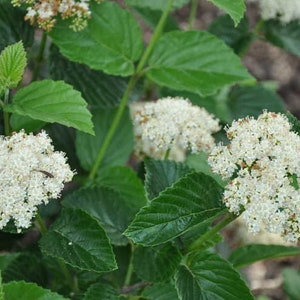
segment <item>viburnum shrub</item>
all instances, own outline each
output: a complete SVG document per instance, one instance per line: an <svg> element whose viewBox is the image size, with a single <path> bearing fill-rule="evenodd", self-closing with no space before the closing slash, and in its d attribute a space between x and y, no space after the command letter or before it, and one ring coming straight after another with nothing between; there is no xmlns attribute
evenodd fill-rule
<svg viewBox="0 0 300 300"><path fill-rule="evenodd" d="M198 0L126 0L122 1L54 0L0 0L0 96L2 112L0 119L0 250L0 299L10 300L61 299L104 300L108 299L183 300L248 300L259 296L247 282L247 273L241 273L241 268L263 259L299 255L300 221L300 126L298 120L285 109L284 103L271 86L257 81L243 65L241 58L254 41L261 39L295 55L295 61L300 55L300 5L296 0L211 1L222 13L211 22L205 30L195 28ZM291 299L296 299L294 281L300 277L296 271L284 270L284 290ZM254 24L249 25L246 5L261 11ZM184 7L189 13L186 20L178 20L176 11Z"/></svg>

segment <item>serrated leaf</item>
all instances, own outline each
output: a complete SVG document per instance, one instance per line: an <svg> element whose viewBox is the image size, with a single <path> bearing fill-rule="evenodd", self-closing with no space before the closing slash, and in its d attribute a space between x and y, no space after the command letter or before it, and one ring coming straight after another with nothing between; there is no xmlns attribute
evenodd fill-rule
<svg viewBox="0 0 300 300"><path fill-rule="evenodd" d="M34 39L34 27L30 25L30 23L25 21L24 18L27 10L17 7L13 7L10 1L4 0L0 0L0 8L1 6L0 15L0 51L4 49L7 46L21 40L26 48L32 46Z"/></svg>
<svg viewBox="0 0 300 300"><path fill-rule="evenodd" d="M0 87L7 89L15 88L22 79L27 62L26 55L22 41L19 42L6 47L0 54Z"/></svg>
<svg viewBox="0 0 300 300"><path fill-rule="evenodd" d="M299 299L300 291L300 284L299 286L300 278L300 274L296 270L289 268L285 268L282 273L283 279L283 286L284 290L288 296L289 298L289 300L297 300Z"/></svg>
<svg viewBox="0 0 300 300"><path fill-rule="evenodd" d="M43 237L40 241L40 248L44 254L62 259L66 263L79 269L97 272L109 272L117 268L111 246L105 233L97 221L82 210L76 209L64 209L60 216Z"/></svg>
<svg viewBox="0 0 300 300"><path fill-rule="evenodd" d="M232 19L234 22L235 26L237 26L239 22L242 18L245 12L246 8L245 4L243 0L233 0L235 1L229 0L209 0L207 1L211 2L219 8L223 10L228 14L229 14Z"/></svg>
<svg viewBox="0 0 300 300"><path fill-rule="evenodd" d="M263 28L266 39L273 44L299 57L300 57L300 25L298 20L293 21L287 24L283 24L278 21L274 20L269 20L264 22Z"/></svg>
<svg viewBox="0 0 300 300"><path fill-rule="evenodd" d="M3 287L5 295L5 300L14 300L18 299L27 300L51 300L64 300L68 299L56 293L46 289L42 288L37 285L33 283L29 283L22 281L13 281L3 285Z"/></svg>
<svg viewBox="0 0 300 300"><path fill-rule="evenodd" d="M174 286L169 283L161 284L155 284L151 286L147 286L143 292L142 296L148 300L179 300L177 292Z"/></svg>
<svg viewBox="0 0 300 300"><path fill-rule="evenodd" d="M120 299L119 296L119 294L116 289L109 284L107 283L105 284L98 283L91 285L85 293L84 296L83 300L105 300L115 300Z"/></svg>
<svg viewBox="0 0 300 300"><path fill-rule="evenodd" d="M76 151L82 167L88 171L93 167L101 147L114 118L117 112L117 109L97 109L92 111L93 115L93 122L95 126L95 137L81 132L76 132ZM104 168L124 164L128 159L133 147L133 131L131 118L130 118L128 109L126 109L122 116L116 131L118 133L114 135L106 152L100 168L100 170Z"/></svg>
<svg viewBox="0 0 300 300"><path fill-rule="evenodd" d="M61 81L44 80L42 81L34 82L18 91L13 98L13 104L5 106L5 110L14 113L24 116L28 116L33 119L39 120L52 123L55 122L71 127L90 134L94 134L93 128L93 124L91 120L91 114L86 107L86 103L79 92L73 89L73 87Z"/></svg>
<svg viewBox="0 0 300 300"><path fill-rule="evenodd" d="M241 247L236 250L229 256L228 260L232 263L234 267L239 268L243 266L248 265L257 261L265 259L281 257L299 255L300 251L299 247L295 247L278 245L268 245L256 244L252 244Z"/></svg>
<svg viewBox="0 0 300 300"><path fill-rule="evenodd" d="M252 300L254 299L244 281L240 277L239 273L225 260L218 256L217 254L204 251L205 252L194 252L189 255L185 264L181 266L175 276L175 284L181 300L200 300L204 299L209 300L222 300L226 299L235 300Z"/></svg>
<svg viewBox="0 0 300 300"><path fill-rule="evenodd" d="M145 159L145 168L146 172L145 177L145 187L147 194L148 199L151 200L159 195L159 193L169 187L174 183L187 174L193 171L187 165L173 161L166 160L162 161L151 159Z"/></svg>
<svg viewBox="0 0 300 300"><path fill-rule="evenodd" d="M180 261L181 256L177 249L170 243L165 244L153 247L145 247L139 246L134 250L133 255L133 263L134 269L138 277L146 281L153 282L165 282L169 280L174 273Z"/></svg>
<svg viewBox="0 0 300 300"><path fill-rule="evenodd" d="M70 59L70 60L88 65L91 69L101 70L108 74L126 76L133 74L134 70L134 62L138 60L141 54L143 46L141 30L136 21L129 12L123 9L115 3L105 1L101 4L95 3L90 3L92 14L88 22L88 26L83 30L79 32L75 32L69 28L69 21L60 21L50 33L53 42L59 47L62 54Z"/></svg>
<svg viewBox="0 0 300 300"><path fill-rule="evenodd" d="M149 1L141 0L126 0L126 4L129 6L135 7L148 8L154 10L162 10L162 11L166 9L168 2L167 0L161 1L163 0L153 0ZM189 2L189 0L174 0L173 3L173 9L177 9L180 8Z"/></svg>
<svg viewBox="0 0 300 300"><path fill-rule="evenodd" d="M253 77L248 73L246 69L242 64L240 60L226 44L208 32L196 31L187 31L183 32L175 31L163 35L157 43L149 60L149 67L146 74L159 85L164 86L178 90L183 90L205 95L212 94L222 87L239 82L250 81L254 81Z"/></svg>
<svg viewBox="0 0 300 300"><path fill-rule="evenodd" d="M160 193L158 197L152 200L149 205L141 209L124 234L138 244L150 246L157 245L168 241L184 233L198 224L212 221L224 211L224 207L220 200L222 196L222 188L210 177L201 173L191 173L177 182L171 187Z"/></svg>
<svg viewBox="0 0 300 300"><path fill-rule="evenodd" d="M254 86L244 86L236 87L230 92L228 102L228 107L231 113L232 120L248 116L252 116L256 117L261 114L264 109L274 112L285 112L284 102L276 93L272 91L267 89L260 85L256 85Z"/></svg>
<svg viewBox="0 0 300 300"><path fill-rule="evenodd" d="M143 199L139 199L136 197L133 199L123 197L121 193L115 192L109 188L99 187L91 187L82 189L69 195L63 200L63 204L65 207L81 209L99 222L99 223L104 229L113 244L118 245L126 245L128 242L127 238L122 234L134 217L140 207L144 205ZM140 200L140 203L137 202Z"/></svg>

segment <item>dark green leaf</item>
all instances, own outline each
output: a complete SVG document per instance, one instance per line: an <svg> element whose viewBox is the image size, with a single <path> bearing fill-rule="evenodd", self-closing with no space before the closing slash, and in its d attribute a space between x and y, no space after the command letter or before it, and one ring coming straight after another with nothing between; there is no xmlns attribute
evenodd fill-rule
<svg viewBox="0 0 300 300"><path fill-rule="evenodd" d="M95 284L90 286L86 292L84 296L83 300L115 300L119 299L119 295L116 289L111 286L111 285L107 283L104 284L98 283Z"/></svg>
<svg viewBox="0 0 300 300"><path fill-rule="evenodd" d="M11 263L21 254L19 253L4 253L0 255L0 269L2 273L10 264Z"/></svg>
<svg viewBox="0 0 300 300"><path fill-rule="evenodd" d="M129 12L121 8L115 3L105 1L101 4L95 3L90 3L92 12L91 18L88 22L88 26L83 30L79 32L75 32L69 28L69 21L63 21L57 24L50 34L53 41L60 49L61 53L73 61L86 64L91 68L97 70L101 70L108 74L126 76L133 74L134 70L134 62L139 59L143 47L142 40L141 30L136 21Z"/></svg>
<svg viewBox="0 0 300 300"><path fill-rule="evenodd" d="M42 121L30 118L30 117L16 114L12 114L10 118L10 124L13 130L15 131L19 131L22 129L24 129L27 133L36 131L42 128L46 123Z"/></svg>
<svg viewBox="0 0 300 300"><path fill-rule="evenodd" d="M64 300L68 299L56 293L49 291L51 290L44 289L33 283L27 283L23 281L13 281L2 285L4 286L3 287L3 288L5 296L5 300L14 300L18 299L27 300L60 300Z"/></svg>
<svg viewBox="0 0 300 300"><path fill-rule="evenodd" d="M151 286L146 287L142 295L148 300L179 300L177 292L174 286L168 283L164 283L166 284L155 284Z"/></svg>
<svg viewBox="0 0 300 300"><path fill-rule="evenodd" d="M116 263L111 246L105 233L96 220L83 211L78 209L65 209L57 220L42 238L40 241L40 246L43 253L50 256L63 259L65 263L83 270L87 270L97 272L108 272L116 269Z"/></svg>
<svg viewBox="0 0 300 300"><path fill-rule="evenodd" d="M300 291L300 284L299 286L300 278L300 274L296 270L289 268L288 268L284 270L282 274L283 276L283 285L284 291L285 291L289 298L289 300L297 300L299 299Z"/></svg>
<svg viewBox="0 0 300 300"><path fill-rule="evenodd" d="M83 168L88 171L93 167L101 147L114 118L117 112L117 109L98 109L92 111L93 115L93 121L95 128L95 137L81 132L77 132L76 139L76 148L77 154ZM123 114L114 136L106 152L100 168L115 166L124 164L128 159L133 147L133 131L131 118L130 118L128 109Z"/></svg>
<svg viewBox="0 0 300 300"><path fill-rule="evenodd" d="M250 81L254 81L253 77L250 75L242 64L240 60L226 44L208 32L194 31L187 31L183 32L175 31L163 35L157 43L149 60L149 68L146 74L157 84L178 90L185 90L203 95L207 95L215 92L222 87L239 82Z"/></svg>
<svg viewBox="0 0 300 300"><path fill-rule="evenodd" d="M159 193L169 187L174 183L184 176L193 171L185 165L185 164L167 160L161 161L150 159L145 160L145 168L146 172L145 179L145 186L147 194L149 200L151 200L159 195Z"/></svg>
<svg viewBox="0 0 300 300"><path fill-rule="evenodd" d="M200 300L204 299L209 300L222 300L226 299L235 300L252 300L254 299L244 281L240 277L239 273L235 270L233 268L230 263L220 257L216 254L207 252L194 252L189 255L186 260L186 263L179 268L175 276L175 283L181 300Z"/></svg>
<svg viewBox="0 0 300 300"><path fill-rule="evenodd" d="M88 133L93 135L93 126L90 113L86 107L87 104L79 92L75 90L69 85L61 81L44 80L42 81L34 82L27 86L21 89L14 95L12 104L5 107L6 111L12 112L24 116L28 116L34 119L52 123L56 122Z"/></svg>
<svg viewBox="0 0 300 300"><path fill-rule="evenodd" d="M129 6L135 7L139 7L144 8L144 7L149 8L153 10L165 10L167 6L168 2L167 0L161 1L163 0L153 0L149 1L141 0L126 0L126 4ZM174 0L173 5L173 9L175 9L179 8L183 6L189 2L189 0Z"/></svg>
<svg viewBox="0 0 300 300"><path fill-rule="evenodd" d="M300 134L300 123L298 119L293 115L289 112L287 112L286 115L288 119L290 124L292 124L292 130L298 134L299 136Z"/></svg>
<svg viewBox="0 0 300 300"><path fill-rule="evenodd" d="M243 266L251 264L254 262L265 259L281 257L300 255L300 249L297 247L291 247L279 245L268 245L256 244L252 244L241 247L233 252L228 259L234 266L234 267L239 268Z"/></svg>
<svg viewBox="0 0 300 300"><path fill-rule="evenodd" d="M293 21L287 24L282 24L278 21L274 20L265 21L263 29L265 34L266 39L273 44L300 57L300 24L298 20Z"/></svg>
<svg viewBox="0 0 300 300"><path fill-rule="evenodd" d="M203 222L209 222L213 220L225 210L220 200L222 196L222 189L211 177L201 173L192 173L181 179L172 186L159 194L159 196L151 201L150 205L143 207L125 232L126 236L132 239L135 243L149 246L156 245L166 242L182 234L196 225Z"/></svg>
<svg viewBox="0 0 300 300"><path fill-rule="evenodd" d="M153 247L145 247L139 246L135 249L133 259L133 263L134 269L138 277L146 281L153 282L164 282L168 281L175 272L176 268L177 268L181 258L181 256L177 249L170 243L165 244Z"/></svg>

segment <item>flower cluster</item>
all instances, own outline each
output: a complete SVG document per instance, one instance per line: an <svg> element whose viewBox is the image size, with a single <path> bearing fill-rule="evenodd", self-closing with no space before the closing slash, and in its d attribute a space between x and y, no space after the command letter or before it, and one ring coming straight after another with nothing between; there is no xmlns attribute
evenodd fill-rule
<svg viewBox="0 0 300 300"><path fill-rule="evenodd" d="M300 237L300 190L298 184L300 176L300 136L291 130L291 126L286 116L278 113L265 112L256 119L249 117L234 121L230 127L226 128L227 136L230 142L227 146L220 144L213 149L209 157L209 161L213 171L219 174L225 179L230 179L226 187L223 200L231 213L239 214L244 210L242 216L246 223L250 232L257 233L264 227L268 232L281 234L287 241L296 242Z"/></svg>
<svg viewBox="0 0 300 300"><path fill-rule="evenodd" d="M287 23L294 20L299 20L300 18L300 1L298 0L248 0L248 2L258 2L260 9L262 17L264 20L273 19L278 19L283 23Z"/></svg>
<svg viewBox="0 0 300 300"><path fill-rule="evenodd" d="M0 192L1 196L0 209L0 230L12 219L19 232L21 228L28 228L39 204L47 203L50 198L58 198L65 182L71 181L74 174L66 162L65 153L54 151L50 138L44 131L35 136L32 134L27 135L23 130L8 137L0 136Z"/></svg>
<svg viewBox="0 0 300 300"><path fill-rule="evenodd" d="M131 105L131 112L134 125L135 141L135 154L139 157L149 156L158 159L164 158L165 154L170 151L169 158L178 161L184 160L186 151L189 150L193 153L201 151L209 151L214 145L214 139L211 134L220 129L218 121L203 108L193 105L186 99L177 97L175 98L167 97L154 102L138 103Z"/></svg>
<svg viewBox="0 0 300 300"><path fill-rule="evenodd" d="M88 18L90 18L91 12L89 8L89 0L25 0L12 0L12 4L15 6L20 6L24 3L27 9L27 13L24 20L28 20L32 25L36 23L39 27L46 31L50 31L54 26L59 15L63 19L71 19L72 21L70 27L72 29L75 31L79 31L86 27ZM97 2L101 2L103 0L96 0Z"/></svg>

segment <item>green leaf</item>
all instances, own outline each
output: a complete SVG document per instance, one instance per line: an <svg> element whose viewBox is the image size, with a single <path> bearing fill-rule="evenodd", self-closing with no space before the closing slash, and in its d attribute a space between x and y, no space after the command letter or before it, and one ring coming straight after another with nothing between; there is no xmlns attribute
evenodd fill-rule
<svg viewBox="0 0 300 300"><path fill-rule="evenodd" d="M18 299L27 300L61 300L68 299L56 293L46 289L42 288L37 285L33 283L29 283L22 281L13 281L3 285L3 287L5 295L5 300L14 300Z"/></svg>
<svg viewBox="0 0 300 300"><path fill-rule="evenodd" d="M10 118L10 124L11 126L14 131L19 131L22 129L26 130L24 131L27 132L33 132L38 130L42 128L46 123L42 121L33 119L27 116L24 116L16 114L12 114Z"/></svg>
<svg viewBox="0 0 300 300"><path fill-rule="evenodd" d="M2 273L10 264L11 263L21 254L19 253L4 253L0 254L0 269Z"/></svg>
<svg viewBox="0 0 300 300"><path fill-rule="evenodd" d="M22 41L8 46L1 52L0 57L0 88L8 89L15 88L22 79L27 62L26 55Z"/></svg>
<svg viewBox="0 0 300 300"><path fill-rule="evenodd" d="M284 290L288 296L290 300L297 300L299 299L300 291L300 284L299 286L300 278L300 274L296 270L289 268L285 269L284 269L282 274L283 276L283 286Z"/></svg>
<svg viewBox="0 0 300 300"><path fill-rule="evenodd" d="M163 0L153 0L149 1L141 0L127 0L125 1L128 6L144 8L149 8L153 10L165 10L167 6L168 2L167 0L161 1ZM173 5L173 9L177 9L180 8L189 2L189 0L174 0Z"/></svg>
<svg viewBox="0 0 300 300"><path fill-rule="evenodd" d="M300 25L298 20L293 21L287 24L282 24L278 21L274 20L270 20L264 22L263 28L266 39L274 45L279 47L299 57L300 57Z"/></svg>
<svg viewBox="0 0 300 300"><path fill-rule="evenodd" d="M268 245L256 244L252 244L241 247L233 252L228 259L232 263L235 268L239 268L243 266L248 265L260 260L274 258L299 255L300 253L300 249L297 247L291 247L279 245Z"/></svg>
<svg viewBox="0 0 300 300"><path fill-rule="evenodd" d="M177 292L174 286L169 283L161 284L155 284L151 286L147 286L144 290L142 296L148 300L179 300Z"/></svg>
<svg viewBox="0 0 300 300"><path fill-rule="evenodd" d="M242 86L234 88L229 95L228 103L228 107L231 113L232 120L248 116L252 116L256 117L261 114L264 109L274 112L285 112L284 102L276 93L272 91L267 89L260 85L255 86Z"/></svg>
<svg viewBox="0 0 300 300"><path fill-rule="evenodd" d="M97 70L101 70L108 74L126 76L133 74L134 70L134 62L138 60L141 54L143 46L141 30L136 21L129 12L123 9L115 3L105 1L101 4L95 3L90 3L92 14L87 27L83 30L79 32L75 32L69 28L69 21L60 21L49 34L55 44L59 47L62 54L73 61L85 64L91 68Z"/></svg>
<svg viewBox="0 0 300 300"><path fill-rule="evenodd" d="M177 249L170 243L165 243L165 244L152 247L145 247L139 246L134 250L133 259L133 263L134 269L138 277L145 281L154 282L164 282L168 281L175 272L176 268L177 268L181 258L181 256Z"/></svg>
<svg viewBox="0 0 300 300"><path fill-rule="evenodd" d="M91 285L86 292L84 296L83 300L109 300L115 300L119 299L119 295L116 289L111 286L111 285L107 283L103 284L101 283L97 283L92 285Z"/></svg>
<svg viewBox="0 0 300 300"><path fill-rule="evenodd" d="M0 8L1 6L0 15L0 51L4 49L8 45L15 43L21 40L26 48L32 46L34 39L34 27L29 24L30 23L24 20L26 10L18 7L13 7L10 1L4 0L0 0Z"/></svg>
<svg viewBox="0 0 300 300"><path fill-rule="evenodd" d="M292 126L292 130L299 135L300 135L300 123L298 119L292 114L289 112L287 112L286 115L289 121L289 122Z"/></svg>
<svg viewBox="0 0 300 300"><path fill-rule="evenodd" d="M145 186L147 194L148 199L151 200L159 195L159 193L169 187L174 183L184 176L193 171L184 164L173 161L165 160L166 161L161 161L150 159L145 159L145 168L146 172L145 177Z"/></svg>
<svg viewBox="0 0 300 300"><path fill-rule="evenodd" d="M209 26L208 31L224 41L226 44L232 48L236 54L243 54L248 47L253 38L252 34L250 31L248 18L244 17L236 27L233 22L229 15L224 15L215 19Z"/></svg>
<svg viewBox="0 0 300 300"><path fill-rule="evenodd" d="M95 137L81 132L76 132L76 151L82 167L88 171L93 167L100 149L101 148L108 131L117 112L117 109L98 109L92 111L93 115L93 122L95 126ZM116 130L117 134L114 135L106 152L100 168L101 171L105 167L109 167L124 164L128 159L133 147L133 132L132 123L128 109L126 109Z"/></svg>
<svg viewBox="0 0 300 300"><path fill-rule="evenodd" d="M254 299L244 281L240 277L239 273L235 270L233 268L230 263L220 257L216 254L203 251L205 252L192 252L186 259L186 263L181 266L175 276L175 283L181 300L200 300L204 299L209 300L222 300L226 299L235 300L246 300Z"/></svg>
<svg viewBox="0 0 300 300"><path fill-rule="evenodd" d="M90 134L94 134L92 121L91 120L91 115L86 107L86 103L79 92L75 90L69 85L61 81L44 80L42 81L34 82L18 91L13 98L13 104L5 106L5 110L14 113L24 116L28 116L34 119L52 123L55 122L86 132Z"/></svg>
<svg viewBox="0 0 300 300"><path fill-rule="evenodd" d="M168 241L184 233L195 226L200 223L212 221L224 211L224 207L220 200L222 196L222 189L211 177L201 173L192 173L181 179L172 186L159 194L157 198L153 199L149 205L141 209L124 234L138 244L150 246L157 245Z"/></svg>
<svg viewBox="0 0 300 300"><path fill-rule="evenodd" d="M65 263L83 270L98 272L108 272L113 270L117 267L112 249L105 233L97 221L82 210L76 209L64 209L60 216L43 237L40 241L40 246L43 253L50 256L63 259Z"/></svg>
<svg viewBox="0 0 300 300"><path fill-rule="evenodd" d="M183 32L175 31L163 35L157 43L149 60L149 67L146 74L157 84L178 90L185 90L203 95L207 95L215 92L222 87L239 82L250 81L254 81L253 77L250 75L242 64L240 60L226 44L208 32L194 31L187 31Z"/></svg>
<svg viewBox="0 0 300 300"><path fill-rule="evenodd" d="M245 12L246 8L245 4L243 0L207 0L211 2L219 8L223 10L228 14L229 14L232 19L234 22L235 26L237 26L239 22L242 18Z"/></svg>
<svg viewBox="0 0 300 300"><path fill-rule="evenodd" d="M121 193L112 190L108 188L97 186L99 187L92 187L81 189L69 195L64 199L63 204L65 207L81 209L98 221L105 231L114 245L125 245L129 242L126 237L122 235L124 231L132 220L137 212L145 203L144 199L139 199L135 196L132 200L130 197L123 197Z"/></svg>

